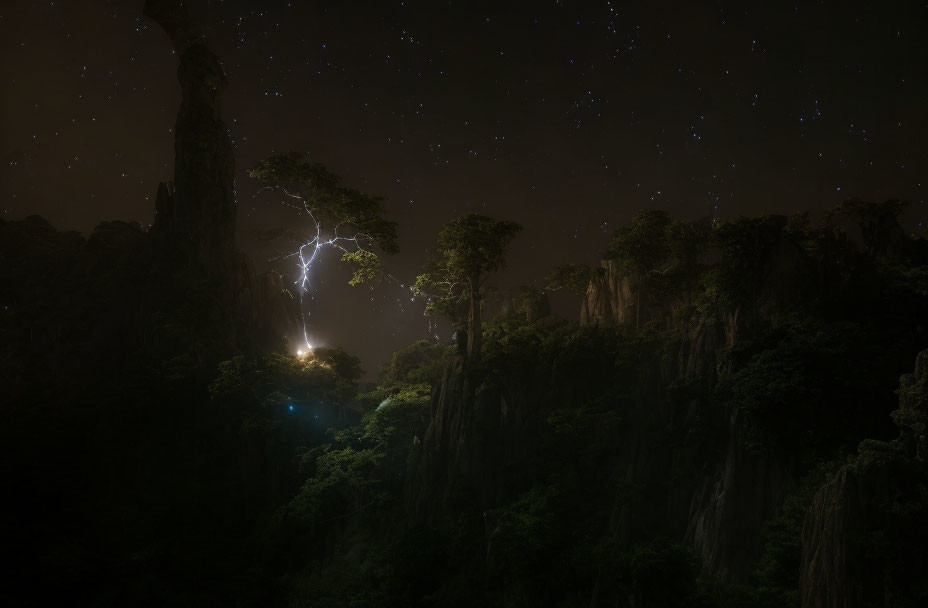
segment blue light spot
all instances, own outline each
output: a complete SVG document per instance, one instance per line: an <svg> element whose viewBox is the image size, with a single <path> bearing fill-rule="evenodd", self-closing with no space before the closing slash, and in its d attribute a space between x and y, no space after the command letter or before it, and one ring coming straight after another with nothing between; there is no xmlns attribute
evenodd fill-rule
<svg viewBox="0 0 928 608"><path fill-rule="evenodd" d="M289 411L292 412L294 411L294 407L291 403L288 407Z"/></svg>
<svg viewBox="0 0 928 608"><path fill-rule="evenodd" d="M841 191L841 187L839 185L837 188L836 186L836 191Z"/></svg>

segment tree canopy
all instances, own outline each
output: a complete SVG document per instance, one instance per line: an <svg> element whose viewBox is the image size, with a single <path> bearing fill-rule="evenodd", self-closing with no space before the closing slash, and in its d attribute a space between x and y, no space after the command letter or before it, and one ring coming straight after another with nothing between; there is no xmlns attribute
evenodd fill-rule
<svg viewBox="0 0 928 608"><path fill-rule="evenodd" d="M439 233L433 259L425 266L423 274L418 275L413 291L428 298L426 313L439 313L462 325L462 303L468 302L467 331L467 352L470 357L479 358L481 339L480 302L487 273L499 270L505 264L505 252L512 239L523 229L516 222L496 220L486 216L470 213L446 224Z"/></svg>
<svg viewBox="0 0 928 608"><path fill-rule="evenodd" d="M661 210L643 210L632 216L631 222L614 233L606 250L606 258L620 261L629 271L639 275L652 269L667 257L668 250L665 232L671 222L667 213Z"/></svg>
<svg viewBox="0 0 928 608"><path fill-rule="evenodd" d="M396 223L385 219L383 204L384 198L341 186L341 178L320 164L313 162L304 153L292 152L288 154L275 154L261 161L248 172L250 176L266 187L278 189L296 202L288 204L308 215L316 226L318 243L336 245L344 251L341 260L356 267L349 284L356 285L381 275L380 259L371 249L375 246L387 254L398 252ZM323 237L323 229L331 225L331 233ZM346 236L345 231L354 231Z"/></svg>
<svg viewBox="0 0 928 608"><path fill-rule="evenodd" d="M594 270L587 265L577 264L563 264L556 267L554 271L546 277L545 286L548 290L555 291L566 290L578 294L582 294L586 293L589 284L594 275Z"/></svg>

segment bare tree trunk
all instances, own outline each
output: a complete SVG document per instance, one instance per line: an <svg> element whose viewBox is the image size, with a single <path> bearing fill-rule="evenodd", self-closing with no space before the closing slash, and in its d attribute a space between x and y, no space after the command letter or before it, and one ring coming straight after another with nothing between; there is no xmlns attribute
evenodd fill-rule
<svg viewBox="0 0 928 608"><path fill-rule="evenodd" d="M473 361L479 360L481 351L482 341L482 327L480 305L479 280L479 275L475 275L470 278L470 291L469 306L468 325L467 348L468 358Z"/></svg>

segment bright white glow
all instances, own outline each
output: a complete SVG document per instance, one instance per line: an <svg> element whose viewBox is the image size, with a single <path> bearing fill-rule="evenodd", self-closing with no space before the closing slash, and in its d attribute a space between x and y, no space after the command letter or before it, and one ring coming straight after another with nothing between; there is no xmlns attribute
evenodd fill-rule
<svg viewBox="0 0 928 608"><path fill-rule="evenodd" d="M307 318L309 314L304 307L304 297L310 287L310 270L321 249L328 247L334 247L345 253L356 251L368 251L365 246L370 247L373 243L373 238L367 233L359 232L351 236L339 236L339 229L348 222L340 222L334 228L334 234L328 238L324 238L322 221L316 218L306 201L301 196L292 194L282 187L274 187L268 186L258 191L270 188L277 190L289 197L299 201L300 205L292 204L285 201L281 201L284 205L294 208L309 217L315 228L315 235L296 250L277 259L285 259L299 256L299 261L297 265L300 270L299 278L294 282L297 287L299 298L304 342L307 350L313 349L308 339L308 327ZM298 351L298 355L302 355L303 351Z"/></svg>

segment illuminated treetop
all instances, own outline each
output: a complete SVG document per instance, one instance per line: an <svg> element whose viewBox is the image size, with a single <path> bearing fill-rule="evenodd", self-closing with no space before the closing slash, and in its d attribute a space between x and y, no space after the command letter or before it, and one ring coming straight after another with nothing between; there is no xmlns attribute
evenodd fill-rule
<svg viewBox="0 0 928 608"><path fill-rule="evenodd" d="M467 354L474 359L480 358L482 325L481 327L480 302L487 273L499 270L505 263L505 252L510 242L523 227L515 222L494 220L488 217L471 213L446 224L440 232L434 256L417 278L413 292L430 298L426 308L427 313L437 312L460 322L460 311L464 302L468 302L467 331Z"/></svg>
<svg viewBox="0 0 928 608"><path fill-rule="evenodd" d="M312 233L306 236L296 235L297 249L283 257L299 257L300 276L297 282L301 298L308 288L310 270L320 252L327 247L334 247L342 252L341 261L352 265L355 269L348 284L357 285L383 275L380 259L374 251L375 247L386 253L398 252L396 223L383 218L383 197L367 194L355 189L340 186L340 178L320 164L311 162L305 154L293 152L287 154L275 154L261 161L248 173L266 187L283 192L292 202L284 202L307 216L312 221ZM282 228L267 235L273 241L294 232ZM310 347L306 331L304 314L304 338Z"/></svg>

